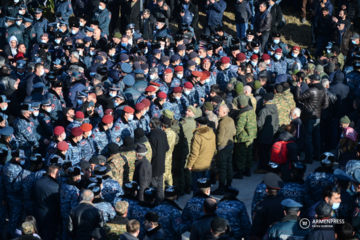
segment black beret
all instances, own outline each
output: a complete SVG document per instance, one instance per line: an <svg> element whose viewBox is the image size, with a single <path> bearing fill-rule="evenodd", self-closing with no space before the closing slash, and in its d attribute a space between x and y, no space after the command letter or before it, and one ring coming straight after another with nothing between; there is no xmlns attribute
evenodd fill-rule
<svg viewBox="0 0 360 240"><path fill-rule="evenodd" d="M200 116L202 117L195 118L194 120L198 123L202 125L207 125L209 121L208 120L206 117Z"/></svg>
<svg viewBox="0 0 360 240"><path fill-rule="evenodd" d="M131 181L131 182L124 184L124 190L129 192L133 192L139 190L139 187L136 181Z"/></svg>
<svg viewBox="0 0 360 240"><path fill-rule="evenodd" d="M165 196L169 197L173 197L177 195L178 195L178 188L175 186L169 186L165 188Z"/></svg>
<svg viewBox="0 0 360 240"><path fill-rule="evenodd" d="M211 187L211 183L210 179L206 178L201 178L197 180L197 187L200 188L206 188Z"/></svg>
<svg viewBox="0 0 360 240"><path fill-rule="evenodd" d="M158 222L159 218L158 214L154 212L150 211L151 212L147 212L145 215L145 219L149 221L150 222Z"/></svg>
<svg viewBox="0 0 360 240"><path fill-rule="evenodd" d="M225 186L225 194L231 195L236 197L239 193L239 190L233 187L229 186Z"/></svg>
<svg viewBox="0 0 360 240"><path fill-rule="evenodd" d="M99 165L99 159L95 156L91 158L90 157L89 163L92 164Z"/></svg>
<svg viewBox="0 0 360 240"><path fill-rule="evenodd" d="M269 101L269 100L273 100L274 98L274 93L270 92L266 93L264 96L264 100Z"/></svg>

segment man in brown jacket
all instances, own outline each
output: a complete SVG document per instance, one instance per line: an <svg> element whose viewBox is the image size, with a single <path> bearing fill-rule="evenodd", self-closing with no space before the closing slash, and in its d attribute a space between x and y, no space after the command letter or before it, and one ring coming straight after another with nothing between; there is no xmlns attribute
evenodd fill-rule
<svg viewBox="0 0 360 240"><path fill-rule="evenodd" d="M333 33L332 40L336 43L341 43L340 45L340 49L341 53L345 56L347 56L349 50L349 46L351 41L352 33L349 29L345 28L345 23L343 20L339 20L336 25L337 26L337 30L333 31ZM340 39L341 37L341 41L339 41Z"/></svg>
<svg viewBox="0 0 360 240"><path fill-rule="evenodd" d="M210 178L210 171L209 171L212 159L214 155L216 148L216 140L215 135L213 129L207 126L209 120L205 117L202 116L195 119L197 127L194 132L193 137L191 141L190 153L189 158L187 163L187 167L192 173L192 183L193 195L197 194L197 180L201 178Z"/></svg>
<svg viewBox="0 0 360 240"><path fill-rule="evenodd" d="M228 116L229 108L225 105L219 107L219 123L217 128L216 141L217 151L218 149L216 163L219 175L219 188L213 192L213 195L224 195L225 180L227 180L226 185L230 187L233 177L232 158L234 146L233 138L236 133L236 130L234 120Z"/></svg>

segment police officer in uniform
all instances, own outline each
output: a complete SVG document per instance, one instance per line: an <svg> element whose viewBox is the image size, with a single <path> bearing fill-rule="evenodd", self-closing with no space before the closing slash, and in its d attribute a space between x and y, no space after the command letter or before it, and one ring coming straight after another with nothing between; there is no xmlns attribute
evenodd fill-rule
<svg viewBox="0 0 360 240"><path fill-rule="evenodd" d="M172 43L172 31L168 28L166 26L166 22L165 24L166 19L164 18L158 18L157 17L156 28L153 32L154 40L156 40L158 36L166 37L170 37Z"/></svg>
<svg viewBox="0 0 360 240"><path fill-rule="evenodd" d="M293 174L292 172L293 176L289 181L284 182L284 186L281 190L281 193L284 199L290 198L291 199L301 204L305 203L305 199L306 191L305 186L303 178L306 171L306 165L303 163L298 162L292 164Z"/></svg>
<svg viewBox="0 0 360 240"><path fill-rule="evenodd" d="M37 42L40 43L41 41L41 39L40 39L43 34L47 32L47 27L48 23L49 23L47 19L42 16L42 10L39 8L35 8L34 12L35 16L34 23L33 22L33 27L36 33L37 37Z"/></svg>
<svg viewBox="0 0 360 240"><path fill-rule="evenodd" d="M281 202L285 213L285 217L281 219L281 221L274 223L267 232L263 239L265 240L272 239L276 240L285 239L304 239L306 235L310 230L310 228L306 226L302 227L300 221L300 210L303 206L303 205L291 199L286 199Z"/></svg>
<svg viewBox="0 0 360 240"><path fill-rule="evenodd" d="M109 10L106 7L108 3L108 1L106 0L100 0L99 5L99 9L95 12L92 20L97 20L99 23L99 27L108 37L109 35L109 26L111 19L111 14Z"/></svg>
<svg viewBox="0 0 360 240"><path fill-rule="evenodd" d="M135 80L133 76L129 74L128 74L122 80L125 85L125 89L123 93L127 103L128 103L130 107L134 108L136 103L138 99L142 94L141 92L133 88L134 83L135 85Z"/></svg>
<svg viewBox="0 0 360 240"><path fill-rule="evenodd" d="M352 178L351 176L347 174L343 171L337 168L334 172L334 176L336 180L335 182L339 189L340 189L341 193L340 192L341 201L340 205L338 209L338 216L336 216L340 219L344 219L350 221L352 216L352 212L354 208L356 197L356 196L349 188L349 183L351 182Z"/></svg>
<svg viewBox="0 0 360 240"><path fill-rule="evenodd" d="M231 227L231 230L235 239L243 239L241 238L248 239L249 235L251 223L247 211L245 204L241 201L237 199L238 193L239 195L239 190L230 186L225 186L225 193L224 197L220 201L216 213L218 216L228 220Z"/></svg>
<svg viewBox="0 0 360 240"><path fill-rule="evenodd" d="M64 119L63 110L65 107L65 101L63 97L63 91L62 93L63 83L60 81L56 81L51 83L51 87L46 95L46 99L50 99L51 103L51 112L49 113L52 120L56 122L60 122Z"/></svg>
<svg viewBox="0 0 360 240"><path fill-rule="evenodd" d="M107 155L108 151L107 145L112 142L111 137L112 130L113 126L113 121L114 119L112 115L105 115L102 119L102 121L97 125L99 126L95 127L93 132L95 139L94 138L95 146L95 150L97 154L102 154Z"/></svg>
<svg viewBox="0 0 360 240"><path fill-rule="evenodd" d="M159 216L159 222L163 229L166 234L166 240L178 240L182 239L181 234L190 229L191 225L190 220L184 222L181 217L181 213L182 209L177 205L175 201L177 200L178 194L178 188L174 186L170 186L165 188L165 198L154 210Z"/></svg>
<svg viewBox="0 0 360 240"><path fill-rule="evenodd" d="M14 22L17 21L18 21L18 19L10 17L8 17L8 22L12 22L13 24L9 26L7 30L6 31L6 39L8 42L11 36L15 36L17 38L18 44L23 43L24 43L23 37L23 33L24 29L20 28L22 27L18 25Z"/></svg>
<svg viewBox="0 0 360 240"><path fill-rule="evenodd" d="M155 204L156 196L156 190L152 188L146 188L144 191L144 201L138 203L137 205L133 206L132 210L130 214L131 218L136 220L140 222L140 232L138 237L139 239L143 239L144 238L146 234L146 230L144 226L145 216L146 212L153 211L157 205Z"/></svg>
<svg viewBox="0 0 360 240"><path fill-rule="evenodd" d="M129 106L125 106L123 110L123 115L120 116L120 117L115 124L113 129L111 132L111 141L121 146L123 141L127 136L134 137L134 126L129 123L134 119L134 114L135 110Z"/></svg>
<svg viewBox="0 0 360 240"><path fill-rule="evenodd" d="M195 220L204 215L203 208L203 204L206 198L210 198L210 190L211 184L210 179L204 178L200 178L202 179L198 179L197 183L198 191L187 203L183 210L181 218L182 218L182 221L190 221L192 225L195 221Z"/></svg>
<svg viewBox="0 0 360 240"><path fill-rule="evenodd" d="M280 189L283 188L284 184L281 178L277 175L273 173L267 173L263 180L266 186L266 191L268 195L264 200L257 205L254 214L252 225L250 229L250 237L255 237L262 238L265 234L271 224L282 219L284 216L283 208L281 204L283 198L277 194Z"/></svg>
<svg viewBox="0 0 360 240"><path fill-rule="evenodd" d="M117 197L115 197L113 202L112 203L113 206L115 207L118 201L125 201L129 203L128 210L128 218L132 218L131 216L132 208L139 203L137 195L140 188L136 181L132 181L127 183L126 182L123 186L123 189L125 194L121 196Z"/></svg>
<svg viewBox="0 0 360 240"><path fill-rule="evenodd" d="M102 213L105 223L109 221L115 217L116 215L116 213L114 209L111 204L103 199L102 198L100 195L101 190L99 186L95 183L92 183L86 188L90 190L94 193L94 198L92 202L96 208L98 208Z"/></svg>
<svg viewBox="0 0 360 240"><path fill-rule="evenodd" d="M71 129L71 135L70 135L68 143L69 147L67 154L67 161L71 161L72 162L72 166L78 166L81 161L80 142L82 140L83 130L79 127L75 127Z"/></svg>

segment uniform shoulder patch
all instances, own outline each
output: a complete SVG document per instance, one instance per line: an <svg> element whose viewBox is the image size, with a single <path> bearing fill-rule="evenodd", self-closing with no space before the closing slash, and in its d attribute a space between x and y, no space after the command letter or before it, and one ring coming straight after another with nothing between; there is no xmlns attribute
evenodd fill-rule
<svg viewBox="0 0 360 240"><path fill-rule="evenodd" d="M355 207L353 211L353 217L357 217L360 211L360 208L359 207Z"/></svg>
<svg viewBox="0 0 360 240"><path fill-rule="evenodd" d="M29 133L32 133L32 129L33 128L29 127L28 126L27 131L29 131Z"/></svg>
<svg viewBox="0 0 360 240"><path fill-rule="evenodd" d="M82 144L82 146L86 144L86 141L82 141L80 144L81 146Z"/></svg>
<svg viewBox="0 0 360 240"><path fill-rule="evenodd" d="M115 127L115 131L116 131L120 130L120 126L116 125Z"/></svg>

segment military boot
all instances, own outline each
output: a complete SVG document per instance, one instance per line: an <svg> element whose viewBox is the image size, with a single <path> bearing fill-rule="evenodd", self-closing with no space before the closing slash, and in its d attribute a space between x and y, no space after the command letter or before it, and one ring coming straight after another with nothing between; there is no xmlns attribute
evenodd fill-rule
<svg viewBox="0 0 360 240"><path fill-rule="evenodd" d="M226 183L227 184L225 185L230 187L232 183L232 179L227 179Z"/></svg>
<svg viewBox="0 0 360 240"><path fill-rule="evenodd" d="M224 188L225 184L223 183L219 183L219 185L218 189L214 190L216 191L211 192L212 195L224 195Z"/></svg>
<svg viewBox="0 0 360 240"><path fill-rule="evenodd" d="M243 173L240 169L233 177L233 179L243 179Z"/></svg>
<svg viewBox="0 0 360 240"><path fill-rule="evenodd" d="M250 168L245 168L245 171L243 173L244 176L251 177L251 172Z"/></svg>

